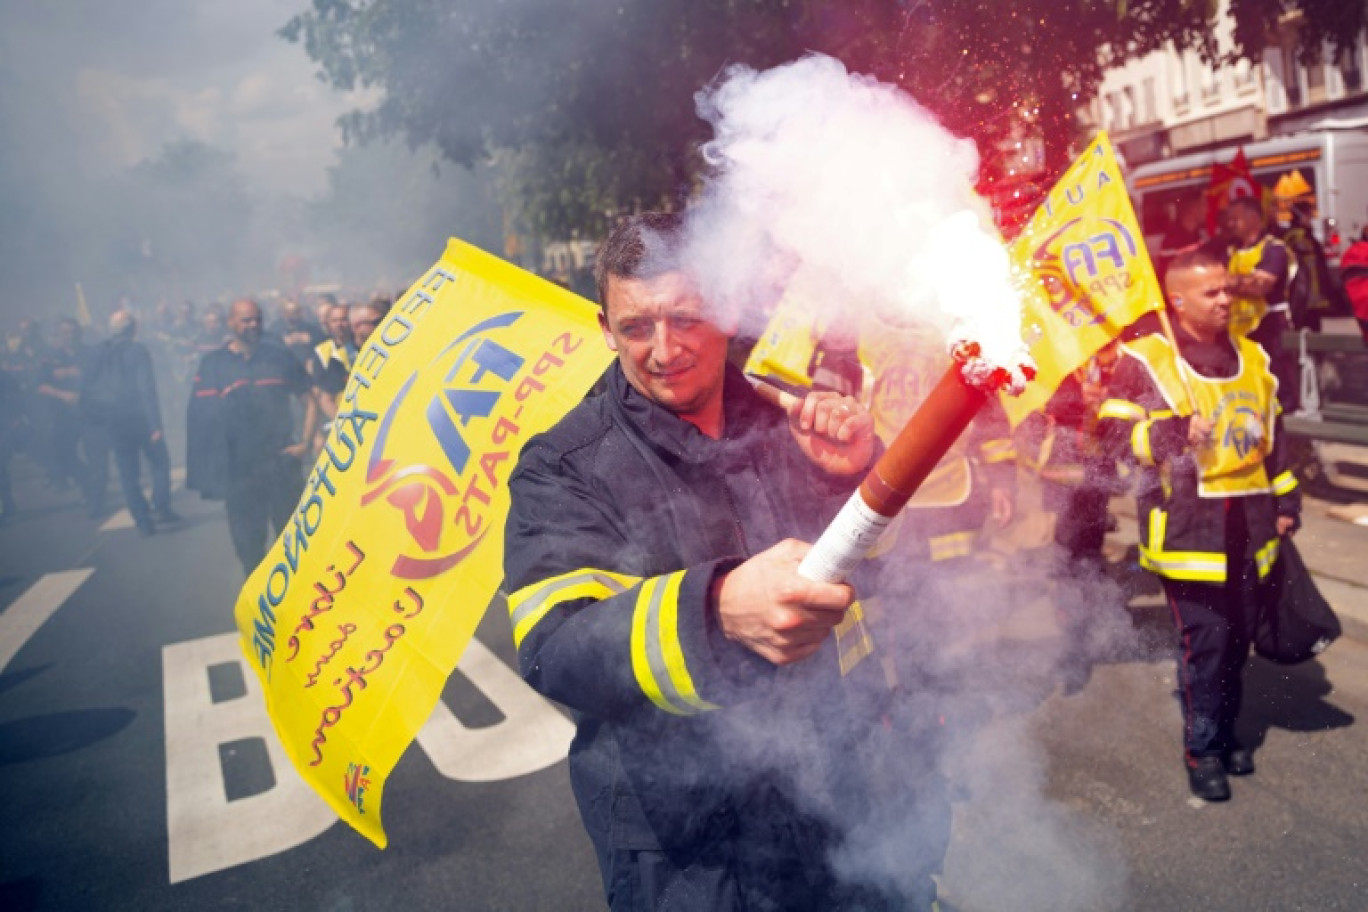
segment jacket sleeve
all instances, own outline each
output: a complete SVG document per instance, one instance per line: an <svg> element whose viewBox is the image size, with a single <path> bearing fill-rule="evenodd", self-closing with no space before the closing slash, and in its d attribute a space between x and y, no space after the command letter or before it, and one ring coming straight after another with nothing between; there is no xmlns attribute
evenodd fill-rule
<svg viewBox="0 0 1368 912"><path fill-rule="evenodd" d="M720 636L709 608L709 590L715 575L736 562L715 561L646 579L625 571L624 556L635 551L612 520L613 508L587 479L579 478L552 448L535 439L524 451L510 482L511 505L505 529L505 584L521 675L537 692L581 712L608 719L653 709L678 715L693 715L739 699L745 687L772 672L773 666Z"/></svg>
<svg viewBox="0 0 1368 912"><path fill-rule="evenodd" d="M1110 382L1106 397L1099 408L1098 432L1102 437L1104 452L1111 458L1127 464L1154 467L1174 459L1188 451L1187 437L1189 418L1174 414L1140 361L1135 355L1125 352Z"/></svg>
<svg viewBox="0 0 1368 912"><path fill-rule="evenodd" d="M1301 493L1299 483L1293 469L1283 424L1281 405L1274 399L1275 411L1273 441L1269 454L1265 459L1265 469L1273 491L1278 515L1299 518L1301 510Z"/></svg>

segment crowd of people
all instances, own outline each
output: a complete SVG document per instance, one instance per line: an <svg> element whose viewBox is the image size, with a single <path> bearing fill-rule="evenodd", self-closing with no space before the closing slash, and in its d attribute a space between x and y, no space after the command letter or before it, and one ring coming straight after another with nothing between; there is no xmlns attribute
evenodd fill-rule
<svg viewBox="0 0 1368 912"><path fill-rule="evenodd" d="M678 218L655 212L623 221L606 241L596 263L601 326L616 360L601 391L525 448L511 482L504 569L522 674L536 690L574 709L579 730L570 755L571 777L612 908L938 908L935 881L949 839L950 799L941 766L946 701L963 673L947 655L946 620L974 580L991 571L976 553L987 529L1012 520L1019 460L1037 469L1054 522L1051 574L1068 585L1102 576L1111 499L1127 492L1137 500L1139 565L1159 579L1175 622L1184 768L1192 795L1212 803L1231 798L1230 777L1255 773L1254 753L1237 736L1245 672L1258 616L1304 567L1292 554L1302 504L1280 423L1296 403L1298 366L1281 346L1284 329L1313 325L1334 303L1309 235L1275 238L1257 201L1231 204L1214 239L1197 231L1158 254L1166 301L1068 379L1044 411L1013 432L991 402L918 492L854 588L810 582L797 573L800 558L878 452L867 443L896 433L944 370L946 357L924 328L866 314L820 334L803 383L771 374L797 393L786 415L765 407L729 364L727 332L709 323L698 293L669 257L682 232ZM832 865L864 833L883 830L904 836L895 878L853 883ZM1066 598L1064 670L1086 670L1089 627L1108 606Z"/></svg>
<svg viewBox="0 0 1368 912"><path fill-rule="evenodd" d="M1112 498L1129 491L1138 500L1139 564L1159 577L1176 621L1184 761L1192 794L1211 802L1230 798L1229 777L1254 773L1253 756L1235 735L1254 619L1299 525L1300 499L1280 420L1297 405L1299 366L1281 344L1285 329L1317 326L1339 294L1301 212L1280 239L1255 200L1234 200L1211 239L1187 204L1155 259L1167 300L1163 313L1149 314L1067 379L1044 410L1013 431L995 403L983 411L914 498L881 560L862 570L860 603L850 586L807 582L795 570L810 542L945 369L943 349L920 327L869 314L821 338L809 366L808 389L784 415L755 396L686 276L642 252L678 244L679 217L656 212L624 220L603 245L595 274L604 337L618 358L593 395L523 451L511 481L504 568L521 670L533 688L575 710L579 731L570 755L571 776L613 907L934 908L936 875L949 838L950 800L938 760L945 721L937 696L957 686L943 647L944 605L983 570L977 552L987 530L1013 521L1020 465L1038 474L1054 523L1053 576L1083 582L1102 574ZM61 319L50 343L35 319L22 322L4 352L0 445L0 517L14 514L7 464L21 445L42 465L51 487L78 489L93 517L103 516L111 453L134 524L144 535L175 524L159 376L168 381L167 402L186 406L187 488L224 501L234 550L249 574L288 520L360 349L390 309L382 297L348 305L324 296L311 308L287 299L269 323L259 303L243 298L222 309L158 309L143 331L127 306L109 316L106 338L89 346L77 320ZM917 821L917 841L896 882L853 886L830 867L834 849L857 827L900 826ZM1095 606L1074 599L1061 619L1067 642L1084 645ZM768 774L779 752L804 772L801 796ZM1064 665L1085 670L1089 658L1081 647ZM152 500L142 494L142 462L151 471ZM782 720L786 735L767 741L762 732ZM736 719L752 738L739 745Z"/></svg>
<svg viewBox="0 0 1368 912"><path fill-rule="evenodd" d="M146 536L183 522L173 508L168 425L178 436L186 413L187 468L216 446L225 452L215 465L232 466L234 485L205 483L208 497L227 497L234 543L248 572L268 545L265 514L279 521L298 496L298 486L284 480L303 473L302 465L318 448L357 349L387 312L391 299L379 296L349 304L323 294L308 308L296 299L279 300L269 325L264 326L260 305L244 299L228 306L210 305L198 314L190 301L174 309L164 303L144 314L126 299L119 302L97 333L73 317L58 318L48 335L40 318L23 318L6 337L0 356L0 522L10 522L23 505L10 478L12 458L23 453L41 470L43 482L55 492L74 492L93 520L108 516L110 463L116 468L123 500L138 531ZM226 359L234 355L260 373L258 351L282 374L288 367L294 402L281 411L273 383L245 385L223 380ZM245 471L246 456L278 442L293 466L278 467L273 483ZM211 388L222 394L234 432L207 431L195 404ZM260 544L248 544L248 527L260 529ZM144 464L151 487L150 502L144 491ZM273 496L260 497L262 483Z"/></svg>

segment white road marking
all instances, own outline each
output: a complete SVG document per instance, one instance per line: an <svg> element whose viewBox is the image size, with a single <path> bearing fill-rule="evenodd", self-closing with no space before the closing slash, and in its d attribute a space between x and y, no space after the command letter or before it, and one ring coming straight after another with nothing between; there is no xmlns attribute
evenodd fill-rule
<svg viewBox="0 0 1368 912"><path fill-rule="evenodd" d="M480 729L465 728L440 699L425 726L417 733L417 741L441 774L452 780L467 782L493 782L527 775L558 763L566 757L574 732L574 725L480 642L472 638L457 667L506 718L498 724Z"/></svg>
<svg viewBox="0 0 1368 912"><path fill-rule="evenodd" d="M4 669L23 646L47 620L84 582L94 572L94 568L88 567L46 574L31 586L0 614L0 672Z"/></svg>
<svg viewBox="0 0 1368 912"><path fill-rule="evenodd" d="M126 507L109 517L99 530L101 532L107 532L134 528L135 524L131 515ZM170 473L171 483L173 493L181 488L185 479L185 468L177 466L172 468ZM150 498L150 492L145 487L144 494Z"/></svg>
<svg viewBox="0 0 1368 912"><path fill-rule="evenodd" d="M266 711L260 681L244 659L236 632L163 646L169 879L174 883L259 860L301 845L321 834L339 819L290 764ZM570 722L476 639L471 641L458 667L505 716L503 722L480 730L467 729L441 701L416 739L439 772L451 780L486 783L530 774L565 759L574 729ZM229 802L226 798L219 745L255 736L264 739L275 780L273 788ZM244 696L214 704L210 691L208 668L225 663L238 663L247 690Z"/></svg>
<svg viewBox="0 0 1368 912"><path fill-rule="evenodd" d="M175 883L274 855L307 842L326 831L338 818L301 778L288 759L268 717L259 680L244 660L237 633L229 633L162 647L163 660L169 881ZM274 788L232 801L227 801L219 752L220 744L255 737L264 739L275 781ZM223 663L238 663L247 692L240 698L213 703L207 669Z"/></svg>

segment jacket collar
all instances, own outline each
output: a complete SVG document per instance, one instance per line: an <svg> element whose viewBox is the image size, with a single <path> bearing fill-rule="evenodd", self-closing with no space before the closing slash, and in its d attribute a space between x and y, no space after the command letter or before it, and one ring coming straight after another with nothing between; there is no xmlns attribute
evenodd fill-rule
<svg viewBox="0 0 1368 912"><path fill-rule="evenodd" d="M724 379L724 436L718 440L710 439L696 427L657 403L647 399L630 384L618 364L614 362L608 377L608 396L615 415L630 427L654 449L688 463L701 463L722 458L734 451L756 430L773 422L780 413L759 398L738 368L726 364Z"/></svg>

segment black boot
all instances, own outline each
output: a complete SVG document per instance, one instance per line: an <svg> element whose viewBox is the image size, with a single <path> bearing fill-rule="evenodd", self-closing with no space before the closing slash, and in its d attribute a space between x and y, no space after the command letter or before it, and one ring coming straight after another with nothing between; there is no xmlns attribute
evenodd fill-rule
<svg viewBox="0 0 1368 912"><path fill-rule="evenodd" d="M1225 772L1232 776L1246 776L1255 772L1255 766L1252 756L1252 751L1242 747L1236 747L1223 754L1222 761Z"/></svg>
<svg viewBox="0 0 1368 912"><path fill-rule="evenodd" d="M1220 757L1209 756L1196 758L1195 765L1188 765L1188 773L1190 788L1194 795L1208 802L1217 802L1229 800L1231 794L1225 771Z"/></svg>

